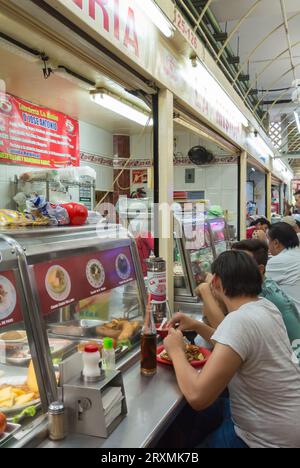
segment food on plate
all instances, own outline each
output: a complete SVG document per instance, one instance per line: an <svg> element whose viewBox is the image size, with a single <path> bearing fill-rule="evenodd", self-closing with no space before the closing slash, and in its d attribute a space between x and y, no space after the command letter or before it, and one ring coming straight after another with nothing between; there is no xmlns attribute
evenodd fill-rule
<svg viewBox="0 0 300 468"><path fill-rule="evenodd" d="M31 392L38 394L39 392L36 376L33 364L33 363L31 360L28 370L27 381L27 385Z"/></svg>
<svg viewBox="0 0 300 468"><path fill-rule="evenodd" d="M3 303L7 294L7 293L4 288L2 284L0 284L0 304Z"/></svg>
<svg viewBox="0 0 300 468"><path fill-rule="evenodd" d="M138 332L141 327L141 321L131 321L124 319L116 319L102 326L96 328L96 333L101 336L113 338L122 341L128 340L134 336Z"/></svg>
<svg viewBox="0 0 300 468"><path fill-rule="evenodd" d="M100 281L101 277L101 270L99 266L95 263L93 263L90 268L91 275L97 284Z"/></svg>
<svg viewBox="0 0 300 468"><path fill-rule="evenodd" d="M201 353L198 346L192 345L186 345L185 354L187 358L187 359L190 363L194 361L203 361L205 360L205 356ZM172 362L168 354L164 349L159 355L160 358L170 362Z"/></svg>
<svg viewBox="0 0 300 468"><path fill-rule="evenodd" d="M27 341L27 335L25 331L10 331L8 332L7 332L0 334L0 340L8 342L13 341L23 341L26 339Z"/></svg>
<svg viewBox="0 0 300 468"><path fill-rule="evenodd" d="M37 399L38 397L38 393L32 392L27 385L20 385L16 386L8 385L0 385L0 407L4 409L11 409L15 406L21 406Z"/></svg>
<svg viewBox="0 0 300 468"><path fill-rule="evenodd" d="M64 271L58 267L49 271L48 276L48 283L53 292L59 294L65 291L66 287L67 287L67 283Z"/></svg>
<svg viewBox="0 0 300 468"><path fill-rule="evenodd" d="M28 370L28 375L26 381L21 385L6 384L0 385L0 407L4 409L12 409L15 407L23 406L35 400L39 399L39 392L36 378L34 370L32 360Z"/></svg>
<svg viewBox="0 0 300 468"><path fill-rule="evenodd" d="M5 431L7 426L7 422L6 417L3 413L0 413L0 437Z"/></svg>

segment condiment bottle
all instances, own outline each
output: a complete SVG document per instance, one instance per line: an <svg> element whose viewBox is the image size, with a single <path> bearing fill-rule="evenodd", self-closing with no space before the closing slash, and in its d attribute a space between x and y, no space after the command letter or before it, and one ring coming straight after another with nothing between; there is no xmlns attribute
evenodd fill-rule
<svg viewBox="0 0 300 468"><path fill-rule="evenodd" d="M65 408L63 402L53 402L48 409L48 422L49 438L54 441L62 440L66 437L65 418Z"/></svg>
<svg viewBox="0 0 300 468"><path fill-rule="evenodd" d="M84 347L83 358L83 362L84 366L83 369L83 373L82 373L84 378L91 379L99 377L100 379L101 374L101 370L99 366L99 365L101 358L99 350L97 346L95 345L88 345Z"/></svg>
<svg viewBox="0 0 300 468"><path fill-rule="evenodd" d="M102 366L104 370L112 370L116 369L116 365L115 352L113 345L113 339L111 338L106 337L103 341L102 358Z"/></svg>
<svg viewBox="0 0 300 468"><path fill-rule="evenodd" d="M153 316L153 311L155 308L155 304L154 304L148 300L148 304L146 310L145 320L141 336L141 373L146 376L150 376L156 374L157 370L157 332L156 327Z"/></svg>

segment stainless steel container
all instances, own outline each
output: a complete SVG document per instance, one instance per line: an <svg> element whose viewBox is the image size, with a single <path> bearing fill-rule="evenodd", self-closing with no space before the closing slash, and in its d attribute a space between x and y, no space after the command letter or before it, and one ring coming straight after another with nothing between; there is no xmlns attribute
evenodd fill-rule
<svg viewBox="0 0 300 468"><path fill-rule="evenodd" d="M48 411L48 422L49 438L54 441L63 440L66 436L66 431L65 408L63 402L54 402L50 404Z"/></svg>
<svg viewBox="0 0 300 468"><path fill-rule="evenodd" d="M151 257L147 260L148 280L148 291L151 296L151 300L156 302L161 303L166 301L166 264L165 260L159 257Z"/></svg>

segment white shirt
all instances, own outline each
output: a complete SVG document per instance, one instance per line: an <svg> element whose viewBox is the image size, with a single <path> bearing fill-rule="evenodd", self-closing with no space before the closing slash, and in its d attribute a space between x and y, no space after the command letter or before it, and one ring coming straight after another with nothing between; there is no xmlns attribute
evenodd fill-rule
<svg viewBox="0 0 300 468"><path fill-rule="evenodd" d="M270 259L267 265L266 272L266 276L276 282L290 299L292 299L296 306L300 315L300 248L296 248L285 250L278 255Z"/></svg>
<svg viewBox="0 0 300 468"><path fill-rule="evenodd" d="M264 299L244 305L235 312L230 313L220 325L212 338L216 342L230 347L241 357L243 364L229 385L232 415L236 433L250 448L300 448L300 367L292 360L292 350L280 312L272 303Z"/></svg>

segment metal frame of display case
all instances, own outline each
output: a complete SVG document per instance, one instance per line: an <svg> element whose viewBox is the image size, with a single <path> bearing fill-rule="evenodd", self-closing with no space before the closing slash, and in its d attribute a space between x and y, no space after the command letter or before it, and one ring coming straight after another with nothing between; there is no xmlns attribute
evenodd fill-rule
<svg viewBox="0 0 300 468"><path fill-rule="evenodd" d="M175 301L177 305L184 303L199 303L199 299L194 292L197 286L194 275L190 256L186 247L186 240L184 234L184 230L179 220L175 215L174 220L174 236L179 252L182 264L183 272L184 277L183 277L186 287L184 288L175 288ZM217 258L217 252L211 225L212 223L220 221L225 222L225 235L226 249L228 249L230 245L230 239L228 226L224 218L206 218L204 222L207 226L207 230L210 239L212 256L214 260Z"/></svg>
<svg viewBox="0 0 300 468"><path fill-rule="evenodd" d="M50 403L57 400L58 390L56 379L52 363L51 354L47 333L46 324L40 312L38 293L35 276L32 267L37 264L61 258L70 257L93 252L101 252L121 247L129 247L135 270L137 286L141 302L142 312L144 316L147 298L145 285L136 245L131 235L123 227L116 225L106 225L101 227L95 226L51 228L30 228L15 230L0 231L0 239L6 247L1 249L2 257L0 264L0 272L13 271L15 276L24 320L25 329L27 333L30 350L35 369L43 411L46 412ZM120 238L114 238L117 232Z"/></svg>

